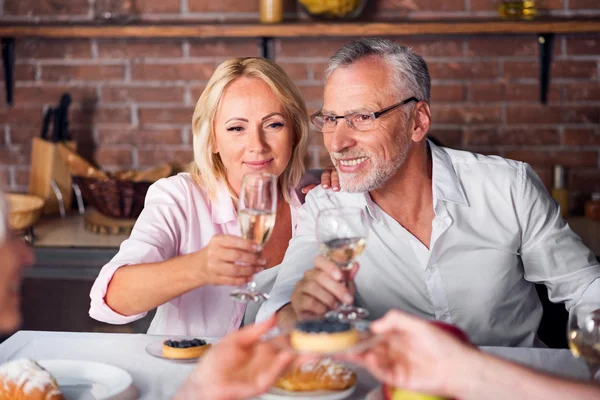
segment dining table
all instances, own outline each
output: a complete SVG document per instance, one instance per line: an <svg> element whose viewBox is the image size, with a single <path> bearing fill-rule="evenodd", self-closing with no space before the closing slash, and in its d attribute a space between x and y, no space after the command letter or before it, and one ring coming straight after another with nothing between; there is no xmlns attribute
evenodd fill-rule
<svg viewBox="0 0 600 400"><path fill-rule="evenodd" d="M65 360L90 361L108 364L120 368L128 373L132 379L132 385L113 399L126 400L132 399L155 400L168 399L173 396L188 374L192 372L195 366L195 362L175 362L148 354L147 347L167 339L165 336L138 334L31 331L22 330L15 333L0 345L0 364L15 359L30 358L36 360ZM573 357L568 349L532 348L490 347L483 346L481 350L528 366L543 371L561 376L583 380L589 380L589 372L584 362ZM357 367L357 387L348 399L363 399L381 385L366 371Z"/></svg>

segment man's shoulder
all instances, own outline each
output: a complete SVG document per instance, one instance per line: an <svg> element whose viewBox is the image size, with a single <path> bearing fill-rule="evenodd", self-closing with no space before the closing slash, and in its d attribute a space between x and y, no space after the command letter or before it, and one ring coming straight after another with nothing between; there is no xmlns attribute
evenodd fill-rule
<svg viewBox="0 0 600 400"><path fill-rule="evenodd" d="M495 155L487 155L467 151L444 148L440 149L446 154L455 172L461 180L464 179L480 177L482 181L492 185L503 185L508 180L514 183L522 172L525 163Z"/></svg>
<svg viewBox="0 0 600 400"><path fill-rule="evenodd" d="M510 159L495 155L488 155L461 150L446 148L439 148L447 154L450 159L452 164L456 166L463 166L477 168L477 167L486 169L490 168L499 169L517 170L522 168L523 162Z"/></svg>

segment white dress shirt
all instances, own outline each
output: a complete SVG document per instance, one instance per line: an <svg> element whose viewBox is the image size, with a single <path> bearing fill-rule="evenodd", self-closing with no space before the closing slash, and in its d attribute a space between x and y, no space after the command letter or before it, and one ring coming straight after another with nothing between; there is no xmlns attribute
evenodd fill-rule
<svg viewBox="0 0 600 400"><path fill-rule="evenodd" d="M434 218L429 249L374 203L368 193L335 192L318 187L310 192L303 207L299 210L296 234L290 243L269 300L260 309L256 320L263 320L288 303L295 286L305 272L313 267L313 260L320 253L314 229L318 211L326 208L361 207L369 213L370 229L366 249L357 259L361 267L355 279L357 289L356 304L370 310L372 320L381 317L390 309L400 309L426 318L442 320L456 325L466 331L475 344L494 346L533 346L543 310L533 283L545 283L551 302L564 302L568 310L583 298L600 299L600 267L594 255L559 215L559 209L532 168L526 163L439 147L430 142L433 166L432 170Z"/></svg>

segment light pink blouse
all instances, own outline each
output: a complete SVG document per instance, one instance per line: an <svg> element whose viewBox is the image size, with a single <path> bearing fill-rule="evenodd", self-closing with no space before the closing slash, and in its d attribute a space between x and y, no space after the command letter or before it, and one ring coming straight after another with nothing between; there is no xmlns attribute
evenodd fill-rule
<svg viewBox="0 0 600 400"><path fill-rule="evenodd" d="M143 318L146 313L129 316L121 315L110 308L104 300L109 282L117 269L124 265L158 262L177 256L196 252L206 246L215 234L241 235L236 210L225 185L220 188L215 201L210 201L205 190L198 185L189 174L183 173L176 176L159 180L150 187L146 195L145 206L135 225L129 238L123 242L117 255L103 267L91 290L91 304L89 315L96 320L113 324L124 324ZM226 286L204 286L193 290L158 307L156 314L148 330L148 334L187 335L210 337L221 337L239 328L243 320L247 323L253 321L259 306L251 304L246 311L246 305L232 300L229 294L236 287ZM255 277L259 289L269 292L278 273L279 265L259 273ZM292 223L296 227L296 209L301 203L293 192Z"/></svg>

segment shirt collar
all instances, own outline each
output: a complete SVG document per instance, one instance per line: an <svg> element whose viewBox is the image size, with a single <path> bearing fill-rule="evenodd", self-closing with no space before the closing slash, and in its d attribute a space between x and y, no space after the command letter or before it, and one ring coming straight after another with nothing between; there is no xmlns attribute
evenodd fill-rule
<svg viewBox="0 0 600 400"><path fill-rule="evenodd" d="M439 199L445 201L469 206L469 204L459 179L455 171L451 160L448 154L442 149L429 140L426 141L431 152L432 162L432 187L434 199Z"/></svg>

